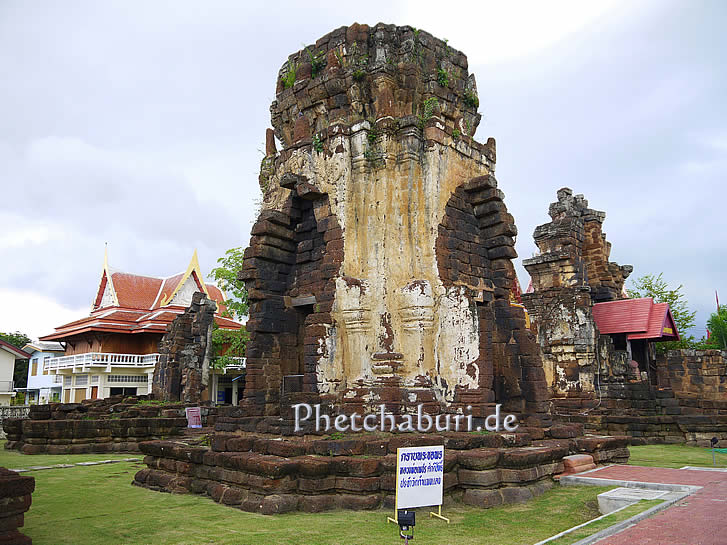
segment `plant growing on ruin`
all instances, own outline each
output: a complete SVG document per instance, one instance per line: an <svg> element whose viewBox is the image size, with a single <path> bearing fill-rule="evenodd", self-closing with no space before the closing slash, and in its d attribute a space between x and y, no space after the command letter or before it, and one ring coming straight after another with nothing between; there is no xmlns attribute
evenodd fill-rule
<svg viewBox="0 0 727 545"><path fill-rule="evenodd" d="M441 68L437 68L437 81L440 86L444 87L448 87L449 85L449 76L448 72Z"/></svg>
<svg viewBox="0 0 727 545"><path fill-rule="evenodd" d="M324 151L324 145L319 134L317 133L313 135L312 142L313 148L316 152L320 153Z"/></svg>
<svg viewBox="0 0 727 545"><path fill-rule="evenodd" d="M453 140L458 141L461 136L460 130L456 128L454 128L452 132L452 136Z"/></svg>
<svg viewBox="0 0 727 545"><path fill-rule="evenodd" d="M470 107L477 108L479 107L479 99L473 91L469 90L465 90L463 99L465 104Z"/></svg>
<svg viewBox="0 0 727 545"><path fill-rule="evenodd" d="M311 77L314 78L321 72L326 65L326 59L325 52L321 51L315 54L306 46L304 46L306 52L309 58L311 64L312 70Z"/></svg>
<svg viewBox="0 0 727 545"><path fill-rule="evenodd" d="M363 80L365 76L365 71L364 71L360 69L356 69L353 73L352 75L355 81L359 82Z"/></svg>
<svg viewBox="0 0 727 545"><path fill-rule="evenodd" d="M297 63L294 61L289 61L293 64L290 64L287 72L282 78L283 85L285 89L292 88L296 81L296 74L298 67Z"/></svg>
<svg viewBox="0 0 727 545"><path fill-rule="evenodd" d="M424 101L421 108L421 112L419 116L419 120L420 128L423 128L429 120L433 117L434 109L438 105L438 101L437 97L430 97Z"/></svg>

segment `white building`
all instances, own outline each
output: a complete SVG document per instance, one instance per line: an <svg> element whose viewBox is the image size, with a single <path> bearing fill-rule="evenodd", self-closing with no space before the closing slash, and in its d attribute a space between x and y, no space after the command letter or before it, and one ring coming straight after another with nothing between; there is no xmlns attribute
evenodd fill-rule
<svg viewBox="0 0 727 545"><path fill-rule="evenodd" d="M0 406L9 406L11 398L15 396L13 377L15 365L15 361L19 359L29 359L31 355L16 347L0 339Z"/></svg>
<svg viewBox="0 0 727 545"><path fill-rule="evenodd" d="M62 389L61 378L49 372L50 360L63 355L65 350L61 343L55 342L36 341L25 345L22 350L30 354L26 392L26 404L43 404L61 400ZM17 387L18 391L24 390Z"/></svg>

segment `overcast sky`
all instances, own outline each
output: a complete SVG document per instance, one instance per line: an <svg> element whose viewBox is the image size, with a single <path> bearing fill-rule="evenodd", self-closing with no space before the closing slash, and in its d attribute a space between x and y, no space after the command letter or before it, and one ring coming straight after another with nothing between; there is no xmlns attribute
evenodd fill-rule
<svg viewBox="0 0 727 545"><path fill-rule="evenodd" d="M662 272L671 285L682 284L691 307L698 311L696 335L701 336L718 289L727 303L725 195L724 174L727 170L727 4L718 0L694 2L488 2L237 2L206 1L38 2L0 0L0 331L20 330L35 338L68 321L87 315L100 278L105 241L113 268L141 274L167 276L185 269L196 247L205 273L228 248L247 245L259 194L257 177L278 69L288 55L335 28L355 22L407 24L424 29L466 53L477 79L483 120L476 139L497 138L497 177L519 229L517 248L522 259L536 251L532 238L534 227L549 220L546 210L563 185L585 195L593 208L608 212L604 228L613 246L611 260L635 265L634 276ZM523 288L529 277L519 265Z"/></svg>

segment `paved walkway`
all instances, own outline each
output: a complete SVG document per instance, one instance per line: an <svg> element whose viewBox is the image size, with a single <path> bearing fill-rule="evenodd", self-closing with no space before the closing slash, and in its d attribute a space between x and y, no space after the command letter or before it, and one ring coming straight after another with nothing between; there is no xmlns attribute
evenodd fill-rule
<svg viewBox="0 0 727 545"><path fill-rule="evenodd" d="M593 478L700 486L700 490L682 500L673 506L613 536L598 541L598 545L727 545L727 472L616 465L585 473L580 475Z"/></svg>

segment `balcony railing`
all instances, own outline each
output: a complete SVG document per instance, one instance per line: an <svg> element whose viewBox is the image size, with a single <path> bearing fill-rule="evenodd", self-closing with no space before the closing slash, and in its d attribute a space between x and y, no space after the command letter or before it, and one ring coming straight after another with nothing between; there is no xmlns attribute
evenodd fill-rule
<svg viewBox="0 0 727 545"><path fill-rule="evenodd" d="M147 368L154 367L159 357L158 353L144 355L109 353L86 353L82 354L52 358L45 362L47 370L56 372L60 370L68 369L85 371L85 369L92 368L105 367L110 371L112 367L131 368Z"/></svg>
<svg viewBox="0 0 727 545"><path fill-rule="evenodd" d="M0 393L6 393L13 392L14 385L14 381L0 381Z"/></svg>

